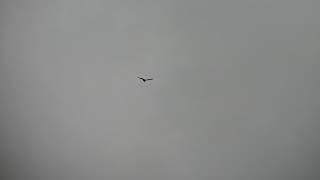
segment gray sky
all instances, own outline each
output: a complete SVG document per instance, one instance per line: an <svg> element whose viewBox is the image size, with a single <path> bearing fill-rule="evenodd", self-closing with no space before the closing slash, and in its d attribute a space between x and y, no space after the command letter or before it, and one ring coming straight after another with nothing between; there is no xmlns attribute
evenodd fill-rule
<svg viewBox="0 0 320 180"><path fill-rule="evenodd" d="M213 180L271 180L317 179L319 141L320 75L319 61L320 35L320 2L315 0L226 0L222 1L196 0L138 0L134 1L114 0L27 0L2 0L0 8L0 88L2 162L8 179L57 180L106 180ZM135 76L154 77L153 81L143 83Z"/></svg>

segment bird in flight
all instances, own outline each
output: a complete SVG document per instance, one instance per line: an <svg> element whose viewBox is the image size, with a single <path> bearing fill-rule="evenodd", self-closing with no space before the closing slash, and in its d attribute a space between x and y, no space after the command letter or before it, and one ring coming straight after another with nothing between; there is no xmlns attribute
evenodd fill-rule
<svg viewBox="0 0 320 180"><path fill-rule="evenodd" d="M136 77L142 80L144 82L151 80L153 80L153 78L149 78L147 79L140 77Z"/></svg>

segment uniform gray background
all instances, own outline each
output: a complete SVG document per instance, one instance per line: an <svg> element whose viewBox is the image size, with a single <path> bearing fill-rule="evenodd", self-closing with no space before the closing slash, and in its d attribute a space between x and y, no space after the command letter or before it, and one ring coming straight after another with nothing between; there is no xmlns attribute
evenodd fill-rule
<svg viewBox="0 0 320 180"><path fill-rule="evenodd" d="M29 180L214 180L282 180L318 179L320 162L318 154L319 148L320 73L320 1L314 0L113 0L2 0L0 4L0 53L1 163L2 179ZM154 81L143 83L135 76L155 77Z"/></svg>

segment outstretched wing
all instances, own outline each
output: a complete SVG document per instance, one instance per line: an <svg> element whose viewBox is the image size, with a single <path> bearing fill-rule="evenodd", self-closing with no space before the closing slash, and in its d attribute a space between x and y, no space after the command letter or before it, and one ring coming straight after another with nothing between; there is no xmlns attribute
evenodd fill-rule
<svg viewBox="0 0 320 180"><path fill-rule="evenodd" d="M148 78L150 79L145 79L148 80L153 80L153 78Z"/></svg>
<svg viewBox="0 0 320 180"><path fill-rule="evenodd" d="M140 77L136 77L138 78L142 80L142 81L146 81L146 79Z"/></svg>

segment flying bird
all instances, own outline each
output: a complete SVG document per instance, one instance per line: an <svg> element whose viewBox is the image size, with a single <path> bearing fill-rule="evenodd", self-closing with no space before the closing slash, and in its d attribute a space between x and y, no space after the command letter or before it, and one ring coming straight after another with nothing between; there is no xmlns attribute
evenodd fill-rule
<svg viewBox="0 0 320 180"><path fill-rule="evenodd" d="M147 79L140 77L136 77L142 80L144 82L151 80L153 80L153 78L149 78Z"/></svg>

